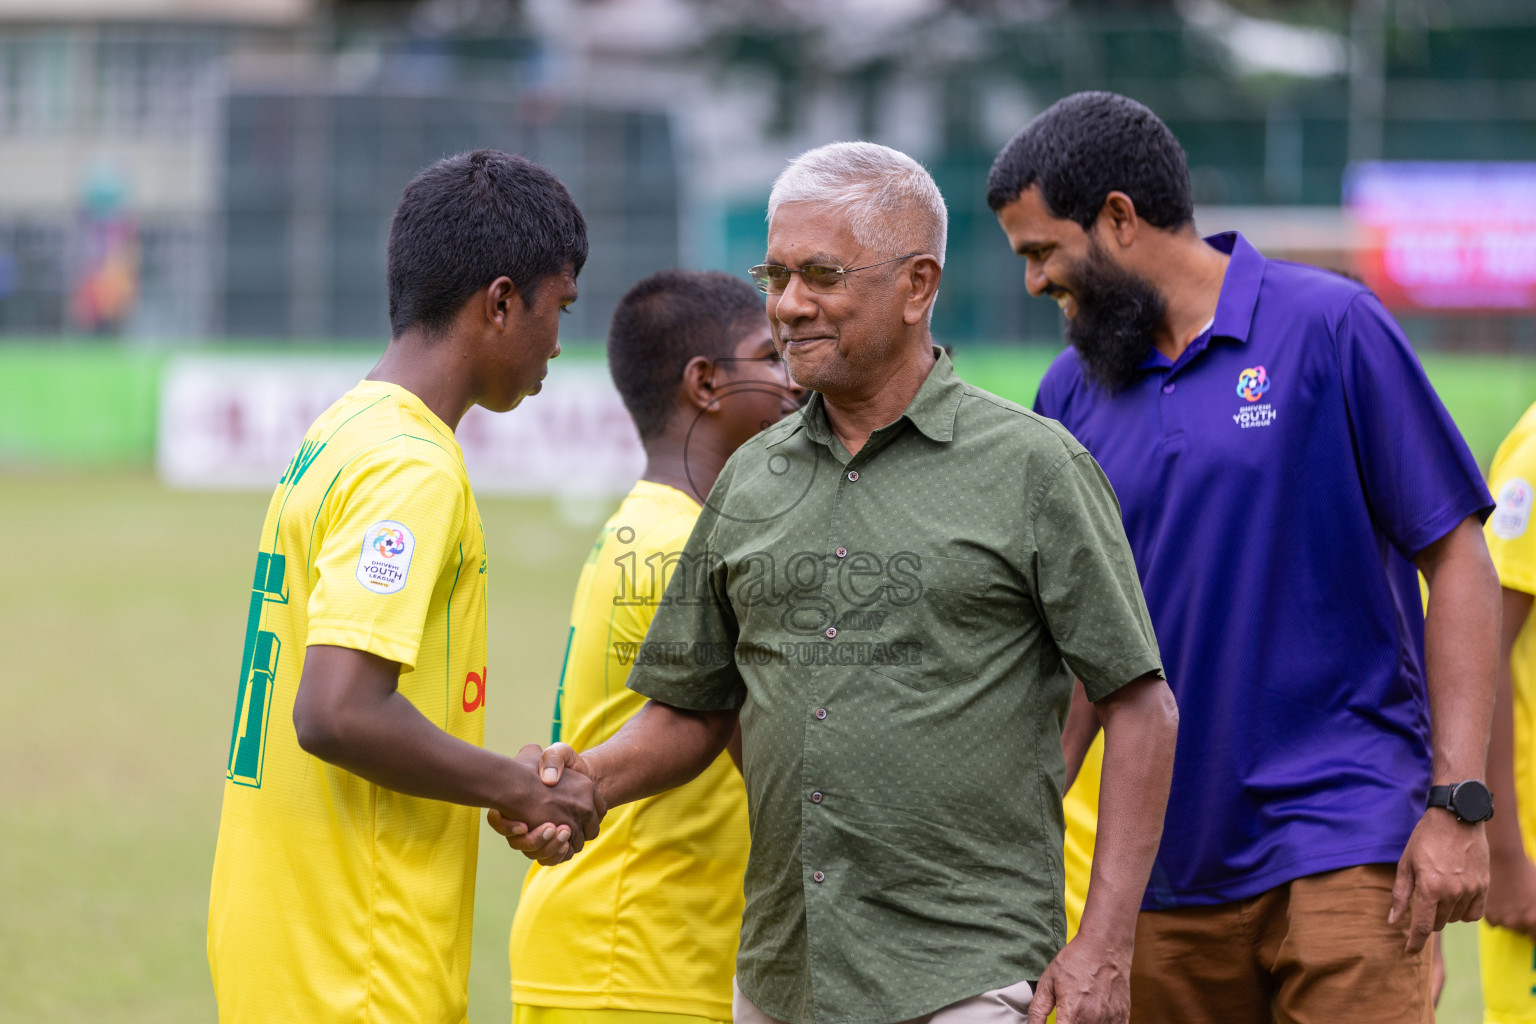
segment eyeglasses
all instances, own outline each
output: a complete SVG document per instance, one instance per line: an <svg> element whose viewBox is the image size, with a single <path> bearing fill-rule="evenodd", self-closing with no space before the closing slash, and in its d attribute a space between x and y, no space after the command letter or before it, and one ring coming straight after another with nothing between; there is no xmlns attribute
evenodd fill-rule
<svg viewBox="0 0 1536 1024"><path fill-rule="evenodd" d="M791 274L799 274L806 285L813 291L825 293L836 290L844 281L847 274L900 261L922 253L913 252L876 263L853 268L846 268L832 265L808 264L798 269L793 269L779 264L764 264L752 267L748 272L759 290L766 294L780 294L787 288Z"/></svg>
<svg viewBox="0 0 1536 1024"><path fill-rule="evenodd" d="M715 363L766 363L772 371L778 375L788 379L788 368L781 355L776 351L769 354L755 357L725 356L715 357Z"/></svg>

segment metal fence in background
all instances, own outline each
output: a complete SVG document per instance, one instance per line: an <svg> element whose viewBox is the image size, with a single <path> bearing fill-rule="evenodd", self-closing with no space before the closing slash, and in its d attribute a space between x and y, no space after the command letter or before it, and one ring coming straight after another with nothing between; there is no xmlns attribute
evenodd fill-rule
<svg viewBox="0 0 1536 1024"><path fill-rule="evenodd" d="M236 86L226 99L219 199L224 260L216 288L216 331L238 337L313 339L388 336L384 253L390 221L403 187L422 167L443 156L486 146L522 154L549 168L570 188L587 221L592 252L580 279L581 298L564 330L572 337L602 337L617 299L638 277L680 262L678 176L670 120L662 114L539 101L503 94L406 90L381 86L355 90L313 84L282 88Z"/></svg>
<svg viewBox="0 0 1536 1024"><path fill-rule="evenodd" d="M1197 0L1152 3L930 4L922 16L843 35L825 19L793 16L793 5L693 4L695 37L670 49L585 30L625 4L542 3L578 19L565 34L523 19L498 36L426 39L420 18L379 15L383 6L337 0L306 24L0 23L0 335L105 334L152 340L380 338L385 330L384 238L401 186L430 160L486 145L522 152L552 168L571 188L589 220L593 248L569 336L601 338L614 300L640 275L683 262L740 272L762 257L766 188L787 156L833 138L866 137L905 149L932 169L951 207L950 253L934 329L946 341L1058 338L1055 307L1028 298L981 193L996 148L1031 115L1062 94L1084 88L1112 88L1150 104L1186 147L1197 204L1341 225L1344 169L1355 160L1536 161L1536 5L1526 0L1369 0L1307 6L1306 21L1283 5ZM1403 312L1416 341L1428 347L1536 350L1536 311ZM1328 261L1315 246L1296 257ZM1331 228L1336 251L1349 226Z"/></svg>

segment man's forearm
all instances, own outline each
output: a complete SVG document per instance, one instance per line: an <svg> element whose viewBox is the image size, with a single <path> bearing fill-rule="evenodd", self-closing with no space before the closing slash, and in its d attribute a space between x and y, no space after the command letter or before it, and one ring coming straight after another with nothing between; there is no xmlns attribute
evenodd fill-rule
<svg viewBox="0 0 1536 1024"><path fill-rule="evenodd" d="M318 757L380 786L408 795L479 807L493 807L504 813L516 814L520 809L517 790L533 791L537 783L533 767L451 736L427 720L404 695L395 692L382 698L372 707L341 716L307 736L301 736L301 747Z"/></svg>
<svg viewBox="0 0 1536 1024"><path fill-rule="evenodd" d="M1426 671L1432 731L1434 784L1448 784L1484 777L1499 646L1500 588L1478 524L1470 517L1415 559L1430 584L1425 630Z"/></svg>
<svg viewBox="0 0 1536 1024"><path fill-rule="evenodd" d="M1153 675L1129 684L1097 705L1105 736L1097 834L1088 895L1079 934L1126 946L1133 940L1135 922L1161 839L1172 774L1178 723L1177 706L1166 683Z"/></svg>
<svg viewBox="0 0 1536 1024"><path fill-rule="evenodd" d="M368 653L344 648L319 645L308 648L294 710L294 724L301 749L376 784L403 794L516 813L524 796L543 797L533 768L461 740L436 727L396 687L399 665Z"/></svg>
<svg viewBox="0 0 1536 1024"><path fill-rule="evenodd" d="M611 739L581 754L608 807L661 793L691 780L706 769L725 749L738 720L736 711L689 711L649 700Z"/></svg>

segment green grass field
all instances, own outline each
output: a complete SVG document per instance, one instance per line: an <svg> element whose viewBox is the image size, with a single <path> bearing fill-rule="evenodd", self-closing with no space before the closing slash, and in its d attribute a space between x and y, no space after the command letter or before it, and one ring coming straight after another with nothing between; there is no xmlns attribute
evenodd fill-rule
<svg viewBox="0 0 1536 1024"><path fill-rule="evenodd" d="M250 569L266 495L170 493L147 475L28 475L0 473L0 520L9 585L0 590L0 1021L204 1023L215 1018L204 948L206 905ZM494 668L487 707L487 744L503 750L545 739L576 573L607 506L485 498L481 503L491 560L490 657ZM482 846L470 995L471 1019L479 1024L509 1019L506 940L524 865L487 829ZM1439 1020L1453 1024L1479 1022L1474 930L1457 925L1446 939L1451 978Z"/></svg>

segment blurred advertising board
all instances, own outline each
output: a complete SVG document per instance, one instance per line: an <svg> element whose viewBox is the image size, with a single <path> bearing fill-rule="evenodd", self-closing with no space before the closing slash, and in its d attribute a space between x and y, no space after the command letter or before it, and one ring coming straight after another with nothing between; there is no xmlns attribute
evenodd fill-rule
<svg viewBox="0 0 1536 1024"><path fill-rule="evenodd" d="M157 464L161 477L170 485L194 489L269 489L275 485L314 419L367 373L377 354L359 357L187 355L169 360L161 384L157 438ZM644 466L638 437L601 361L573 359L552 361L543 389L506 415L474 407L465 416L456 432L471 480L478 492L526 495L587 496L622 494L630 488Z"/></svg>
<svg viewBox="0 0 1536 1024"><path fill-rule="evenodd" d="M1503 310L1536 308L1536 163L1458 162L1377 162L1352 165L1346 175L1343 199L1364 233L1357 266L1368 285L1391 307L1443 310Z"/></svg>

